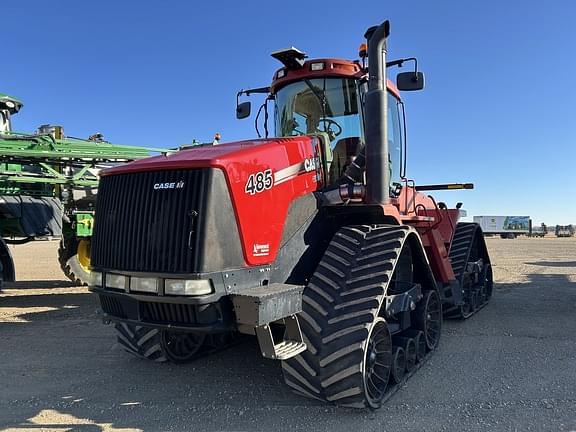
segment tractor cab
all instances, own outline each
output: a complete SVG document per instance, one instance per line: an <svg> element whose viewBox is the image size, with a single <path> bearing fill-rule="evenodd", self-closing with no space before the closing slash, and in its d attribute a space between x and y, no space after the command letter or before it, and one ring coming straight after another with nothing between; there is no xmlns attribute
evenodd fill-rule
<svg viewBox="0 0 576 432"><path fill-rule="evenodd" d="M0 93L0 134L5 133L11 132L11 116L19 111L23 105L22 102L15 98L5 94Z"/></svg>
<svg viewBox="0 0 576 432"><path fill-rule="evenodd" d="M364 98L368 90L368 72L365 62L365 50L361 47L362 62L330 58L324 59L305 60L307 56L301 51L292 47L271 54L285 66L274 73L272 84L269 88L241 91L238 95L256 93L269 93L263 107L266 113L268 101L274 101L274 124L276 137L286 137L304 135L321 135L327 141L324 152L325 164L328 168L328 185L341 181L346 169L360 153L365 144ZM401 132L404 123L403 108L398 87L388 80L387 85L387 122L388 150L389 162L388 166L391 182L399 184L404 174L402 168L404 138ZM237 116L242 119L250 114L249 102L238 104ZM399 74L398 84L406 82L405 74ZM419 76L417 72L408 72L412 77Z"/></svg>

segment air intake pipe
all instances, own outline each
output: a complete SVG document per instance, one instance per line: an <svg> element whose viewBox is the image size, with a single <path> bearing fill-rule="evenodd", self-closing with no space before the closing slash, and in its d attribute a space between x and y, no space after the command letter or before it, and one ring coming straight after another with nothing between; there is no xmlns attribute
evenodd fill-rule
<svg viewBox="0 0 576 432"><path fill-rule="evenodd" d="M385 204L389 198L390 175L388 142L387 137L387 109L386 68L386 40L390 33L390 25L388 19L379 26L369 28L364 35L368 42L368 89L365 99L365 135L366 147L365 151L366 161L366 202L370 204Z"/></svg>

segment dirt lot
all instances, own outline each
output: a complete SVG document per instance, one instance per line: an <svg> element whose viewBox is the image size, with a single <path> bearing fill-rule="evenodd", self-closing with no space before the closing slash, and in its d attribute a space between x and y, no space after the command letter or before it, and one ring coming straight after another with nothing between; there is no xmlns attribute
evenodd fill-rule
<svg viewBox="0 0 576 432"><path fill-rule="evenodd" d="M82 288L73 287L65 281L57 266L55 242L40 242L14 248L19 283L10 285L0 297L0 431L120 431L135 430L158 431L270 431L274 430L341 431L464 431L504 430L533 431L576 431L576 239L487 239L495 268L496 288L492 303L467 322L446 322L440 349L427 364L378 412L361 412L324 405L297 397L282 385L280 366L275 362L261 359L255 341L250 340L225 352L182 366L152 364L128 356L115 344L113 329L100 323L97 298Z"/></svg>

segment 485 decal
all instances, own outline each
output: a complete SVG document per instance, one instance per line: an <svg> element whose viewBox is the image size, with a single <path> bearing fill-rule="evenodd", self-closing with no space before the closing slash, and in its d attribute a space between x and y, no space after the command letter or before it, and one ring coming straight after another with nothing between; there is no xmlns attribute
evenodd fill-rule
<svg viewBox="0 0 576 432"><path fill-rule="evenodd" d="M250 175L247 182L245 186L245 192L248 194L253 195L264 191L273 188L274 180L271 168L262 172L258 172Z"/></svg>

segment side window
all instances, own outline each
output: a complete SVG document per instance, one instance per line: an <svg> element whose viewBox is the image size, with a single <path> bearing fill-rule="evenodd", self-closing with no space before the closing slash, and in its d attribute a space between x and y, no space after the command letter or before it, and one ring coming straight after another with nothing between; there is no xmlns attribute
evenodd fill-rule
<svg viewBox="0 0 576 432"><path fill-rule="evenodd" d="M388 93L388 143L389 159L391 164L390 169L390 173L391 183L400 183L400 173L401 151L402 145L400 131L400 120L398 108L398 100L392 95Z"/></svg>

